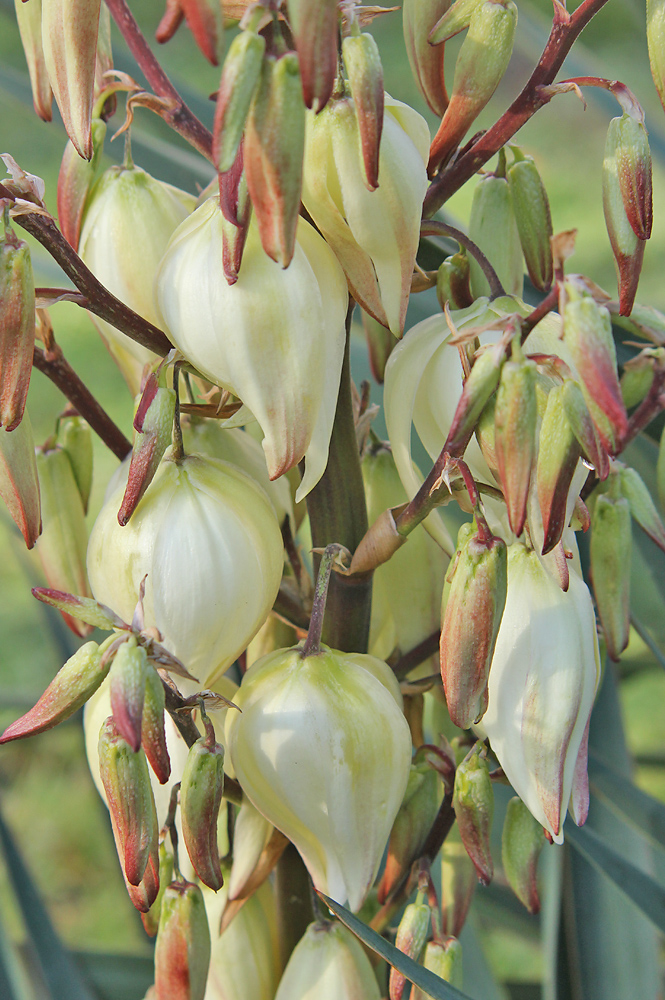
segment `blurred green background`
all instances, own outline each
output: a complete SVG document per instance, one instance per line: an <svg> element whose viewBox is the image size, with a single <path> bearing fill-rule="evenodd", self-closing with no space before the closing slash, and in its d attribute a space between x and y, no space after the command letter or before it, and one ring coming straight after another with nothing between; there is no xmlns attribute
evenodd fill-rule
<svg viewBox="0 0 665 1000"><path fill-rule="evenodd" d="M0 754L0 804L64 942L77 951L148 955L151 947L124 890L106 812L91 784L84 755L79 718L41 737L3 748ZM554 230L579 229L573 267L615 293L614 265L603 222L600 176L608 120L619 112L615 100L603 91L585 89L586 109L572 93L554 99L523 130L516 139L537 160L550 195ZM0 727L31 706L77 643L54 614L32 599L29 587L43 583L38 558L28 552L3 510L0 546ZM649 74L644 26L644 5L636 0L611 0L577 43L560 77L591 74L621 79L637 94L644 107L654 156L654 235L647 248L639 300L665 311L665 118ZM35 115L12 2L0 0L0 151L11 153L23 168L46 179L46 203L55 212L56 178L66 136L59 121L44 125ZM637 761L636 781L665 802L665 675L643 642L635 635L621 665L621 702L629 747ZM70 362L129 437L131 433L131 399L120 376L115 372L85 312L62 303L51 310L56 336ZM489 963L500 980L512 983L512 997L520 997L519 984L539 981L543 971L537 924L516 911L513 922L492 920L491 898L476 917ZM134 161L158 176L195 192L212 177L210 167L147 111L138 110L132 132ZM505 109L527 79L548 35L551 12L550 0L520 1L515 53L508 73L476 127L487 127ZM206 124L211 124L213 107L207 96L217 88L219 72L203 62L185 26L158 54L178 88ZM414 106L434 124L410 76L403 45L399 11L376 19L372 29L382 51L387 91ZM34 373L29 406L37 444L50 435L65 401L43 375ZM95 441L95 477L90 516L91 524L117 460ZM38 245L33 256L37 285L65 285L64 276ZM22 934L19 917L13 910L5 873L0 872L0 916L15 937ZM653 628L657 627L660 604L650 599L651 579L645 569L635 596ZM162 14L160 6L141 0L130 5L150 39ZM474 182L445 206L450 215L466 224ZM117 67L134 74L133 63L121 39L114 36ZM122 160L122 139L107 145L108 163ZM362 345L356 344L357 373L364 375ZM458 41L449 46L451 67ZM111 124L121 125L120 113Z"/></svg>

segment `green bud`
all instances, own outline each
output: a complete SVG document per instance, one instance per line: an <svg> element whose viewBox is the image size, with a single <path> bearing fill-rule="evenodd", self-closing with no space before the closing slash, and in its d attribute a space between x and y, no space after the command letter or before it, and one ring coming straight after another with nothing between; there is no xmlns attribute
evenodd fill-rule
<svg viewBox="0 0 665 1000"><path fill-rule="evenodd" d="M17 428L11 433L0 427L0 497L5 503L12 518L21 532L28 548L32 548L42 529L40 495L34 443L29 417L26 412L23 419Z"/></svg>
<svg viewBox="0 0 665 1000"><path fill-rule="evenodd" d="M594 466L600 480L606 479L609 472L609 459L606 451L601 443L594 423L591 417L583 391L579 383L571 379L565 379L562 385L562 399L566 417L581 449L583 455Z"/></svg>
<svg viewBox="0 0 665 1000"><path fill-rule="evenodd" d="M264 58L245 132L244 160L247 185L256 217L263 248L267 255L286 268L294 255L301 198L303 159L305 140L305 111L297 56L291 51L278 58L271 56Z"/></svg>
<svg viewBox="0 0 665 1000"><path fill-rule="evenodd" d="M165 704L165 693L162 681L156 670L148 666L146 677L145 696L141 724L141 743L151 766L160 783L164 785L170 776L171 771L170 760L166 743L164 718Z"/></svg>
<svg viewBox="0 0 665 1000"><path fill-rule="evenodd" d="M395 942L396 947L415 961L419 959L425 945L429 928L430 914L430 907L425 903L417 902L406 906L398 927ZM390 1000L401 1000L406 982L406 977L395 968L391 966L389 982L389 994Z"/></svg>
<svg viewBox="0 0 665 1000"><path fill-rule="evenodd" d="M590 551L593 588L609 656L616 661L628 644L630 627L630 574L632 541L630 505L623 497L615 498L608 494L601 494L596 500L592 514Z"/></svg>
<svg viewBox="0 0 665 1000"><path fill-rule="evenodd" d="M126 488L118 514L118 521L121 526L126 525L152 481L167 447L171 445L175 412L176 392L160 384L156 373L151 373L146 382L134 419L135 436Z"/></svg>
<svg viewBox="0 0 665 1000"><path fill-rule="evenodd" d="M549 203L546 191L535 163L531 157L524 157L517 150L513 150L516 158L508 169L507 174L515 217L521 245L530 279L535 287L541 291L548 291L551 286L553 278L553 260L550 239L553 233Z"/></svg>
<svg viewBox="0 0 665 1000"><path fill-rule="evenodd" d="M52 93L44 58L41 23L42 7L41 0L25 3L20 0L15 0L15 9L19 31L28 69L33 97L33 105L38 116L44 121L52 121Z"/></svg>
<svg viewBox="0 0 665 1000"><path fill-rule="evenodd" d="M499 384L505 349L502 343L498 342L487 347L476 360L465 382L451 425L444 449L452 456L462 457L483 410Z"/></svg>
<svg viewBox="0 0 665 1000"><path fill-rule="evenodd" d="M349 86L356 110L366 184L370 191L376 190L379 182L379 152L384 116L384 98L383 71L378 47L372 35L367 32L356 36L348 36L342 40L342 55L349 82Z"/></svg>
<svg viewBox="0 0 665 1000"><path fill-rule="evenodd" d="M642 241L650 238L652 226L652 171L651 156L646 129L643 122L629 113L625 113L619 118L612 121L610 129L614 126L616 146L615 153L619 184L624 208L629 222L636 236Z"/></svg>
<svg viewBox="0 0 665 1000"><path fill-rule="evenodd" d="M412 73L422 95L430 108L438 117L442 117L448 104L448 96L446 90L444 76L444 46L429 44L428 37L430 32L450 6L450 0L438 0L425 4L420 0L404 0L402 7L403 15L403 31L406 49Z"/></svg>
<svg viewBox="0 0 665 1000"><path fill-rule="evenodd" d="M86 514L92 485L93 465L93 456L92 437L89 424L80 416L67 414L59 419L57 432L56 442L66 453L70 461L75 479L80 492L84 510Z"/></svg>
<svg viewBox="0 0 665 1000"><path fill-rule="evenodd" d="M505 604L507 585L507 549L504 541L496 536L484 541L476 534L465 540L459 548L450 585L444 588L440 648L441 673L450 716L455 724L464 730L483 716L488 704L487 683L492 659Z"/></svg>
<svg viewBox="0 0 665 1000"><path fill-rule="evenodd" d="M73 248L78 249L81 227L87 199L97 179L100 169L107 127L105 122L98 118L92 120L91 127L92 157L89 161L82 159L72 142L68 142L65 148L58 176L57 193L58 220L62 233Z"/></svg>
<svg viewBox="0 0 665 1000"><path fill-rule="evenodd" d="M522 297L524 263L510 186L506 177L489 174L479 180L474 190L469 225L469 235L489 260L507 293ZM490 294L489 284L478 263L471 257L470 264L470 280L473 299Z"/></svg>
<svg viewBox="0 0 665 1000"><path fill-rule="evenodd" d="M113 659L110 677L110 694L114 723L118 733L126 740L134 752L138 751L141 745L142 718L148 667L146 649L138 645L135 636L131 635L119 647Z"/></svg>
<svg viewBox="0 0 665 1000"><path fill-rule="evenodd" d="M193 884L179 880L171 883L164 892L155 949L155 989L158 1000L203 1000L206 988L211 952L211 939L203 896L200 888Z"/></svg>
<svg viewBox="0 0 665 1000"><path fill-rule="evenodd" d="M98 645L93 642L88 642L77 650L64 665L33 708L9 726L0 738L0 744L40 733L49 730L75 713L91 696L100 686L109 671L109 664L104 665Z"/></svg>
<svg viewBox="0 0 665 1000"><path fill-rule="evenodd" d="M370 367L376 383L383 384L386 364L393 349L397 344L397 339L389 329L364 310L361 309L362 322L368 349Z"/></svg>
<svg viewBox="0 0 665 1000"><path fill-rule="evenodd" d="M543 555L551 551L558 543L566 526L568 495L580 456L580 448L567 416L565 408L563 386L554 386L547 395L547 403L540 430L537 464L537 492L543 522L544 536Z"/></svg>
<svg viewBox="0 0 665 1000"><path fill-rule="evenodd" d="M444 842L441 852L441 889L442 929L443 933L458 937L464 925L477 882L477 874L464 846L459 830L455 824Z"/></svg>
<svg viewBox="0 0 665 1000"><path fill-rule="evenodd" d="M625 316L630 315L636 294L643 261L645 239L636 235L631 219L637 223L636 213L631 210L631 218L627 213L624 197L626 181L622 179L621 161L623 167L622 132L622 118L615 118L610 122L606 143L602 178L604 214L608 233L618 272L620 314Z"/></svg>
<svg viewBox="0 0 665 1000"><path fill-rule="evenodd" d="M537 821L519 797L513 797L508 804L502 835L502 863L507 880L517 896L531 914L536 914L541 909L537 886L537 868L539 856L546 839L542 825Z"/></svg>
<svg viewBox="0 0 665 1000"><path fill-rule="evenodd" d="M453 796L453 807L462 840L482 884L488 885L493 876L493 865L490 849L490 838L494 808L494 796L487 759L481 753L482 745L478 744L457 768Z"/></svg>
<svg viewBox="0 0 665 1000"><path fill-rule="evenodd" d="M222 799L224 778L224 752L221 745L204 737L196 741L190 749L181 781L180 802L183 835L189 856L196 873L203 883L215 891L221 888L223 881L217 839L217 821Z"/></svg>
<svg viewBox="0 0 665 1000"><path fill-rule="evenodd" d="M470 288L470 266L468 258L464 252L460 252L445 259L439 267L437 274L436 292L439 303L442 309L448 304L450 309L459 309L466 308L472 304L473 300Z"/></svg>
<svg viewBox="0 0 665 1000"><path fill-rule="evenodd" d="M428 39L430 45L436 45L449 39L469 27L473 15L481 5L484 0L456 0L443 14L431 30Z"/></svg>
<svg viewBox="0 0 665 1000"><path fill-rule="evenodd" d="M617 472L621 494L629 503L631 514L640 526L661 549L665 549L665 529L650 494L648 489L635 469L625 466L620 466Z"/></svg>
<svg viewBox="0 0 665 1000"><path fill-rule="evenodd" d="M27 243L17 238L8 226L0 242L0 426L12 431L20 424L25 408L32 366L35 336L35 304L34 281L30 251Z"/></svg>
<svg viewBox="0 0 665 1000"><path fill-rule="evenodd" d="M213 131L213 159L220 174L228 171L234 164L255 90L259 80L265 47L265 38L251 31L242 31L231 42L224 62L217 99Z"/></svg>
<svg viewBox="0 0 665 1000"><path fill-rule="evenodd" d="M463 984L462 977L462 945L455 937L448 937L444 942L432 941L427 944L422 965L453 986L461 990ZM429 996L417 987L412 987L411 1000L428 1000Z"/></svg>
<svg viewBox="0 0 665 1000"><path fill-rule="evenodd" d="M636 407L647 395L653 382L654 372L652 360L638 355L636 359L630 359L635 363L627 362L624 366L620 381L620 386L623 402L627 410Z"/></svg>
<svg viewBox="0 0 665 1000"><path fill-rule="evenodd" d="M523 530L532 471L536 458L536 432L537 416L536 383L537 369L536 364L529 360L511 361L504 363L496 399L495 414L495 447L498 470L507 506L510 526L517 537Z"/></svg>
<svg viewBox="0 0 665 1000"><path fill-rule="evenodd" d="M141 917L145 931L151 937L155 937L158 931L162 902L166 888L171 883L173 876L173 855L167 850L165 840L159 844L159 893L147 912L141 913Z"/></svg>

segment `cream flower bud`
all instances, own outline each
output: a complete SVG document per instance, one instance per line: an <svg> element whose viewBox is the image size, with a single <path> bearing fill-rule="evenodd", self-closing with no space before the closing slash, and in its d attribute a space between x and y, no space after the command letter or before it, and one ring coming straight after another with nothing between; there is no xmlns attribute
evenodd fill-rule
<svg viewBox="0 0 665 1000"><path fill-rule="evenodd" d="M107 289L158 328L162 323L153 298L155 274L172 233L194 208L196 199L186 193L152 177L140 168L113 166L104 173L91 192L82 225L79 247L80 257ZM138 391L138 380L144 363L155 360L154 354L96 316L94 321L107 341L112 354L134 391Z"/></svg>
<svg viewBox="0 0 665 1000"><path fill-rule="evenodd" d="M312 923L293 952L280 983L275 1000L379 1000L380 994L377 981L368 958L358 940L340 923Z"/></svg>
<svg viewBox="0 0 665 1000"><path fill-rule="evenodd" d="M222 266L222 216L216 199L209 199L174 233L157 276L157 297L171 340L202 374L239 396L256 417L265 434L263 444L272 480L306 458L306 472L298 495L299 500L317 483L325 469L337 398L345 340L344 323L347 307L346 280L332 252L311 225L300 219L294 256L286 271L264 253L255 222L250 223L239 278L232 286L225 281Z"/></svg>
<svg viewBox="0 0 665 1000"><path fill-rule="evenodd" d="M337 652L323 646L320 653L302 658L300 649L279 650L264 657L247 671L235 701L242 711L227 714L226 742L238 780L257 809L296 845L317 888L356 911L362 904L376 876L383 851L406 788L411 760L411 739L401 708L401 697L395 677L384 662L368 655Z"/></svg>
<svg viewBox="0 0 665 1000"><path fill-rule="evenodd" d="M107 500L93 528L88 549L88 571L94 595L127 621L131 621L142 579L147 575L144 605L146 626L156 626L164 636L164 645L182 661L203 686L209 687L243 650L267 617L280 583L283 561L281 536L273 508L264 492L236 467L217 460L190 455L177 462L167 455L127 526L121 528L117 520L123 485Z"/></svg>
<svg viewBox="0 0 665 1000"><path fill-rule="evenodd" d="M481 724L511 784L524 803L557 843L563 842L563 825L571 796L585 775L576 774L576 764L581 751L600 673L600 665L594 611L589 591L577 572L570 572L569 589L564 593L543 566L536 552L516 543L508 548L508 588L505 608L489 676L489 705ZM574 820L583 810L576 810Z"/></svg>
<svg viewBox="0 0 665 1000"><path fill-rule="evenodd" d="M402 333L419 237L423 200L427 186L426 165L429 136L426 124L418 114L386 96L376 191L368 191L360 153L361 143L357 114L353 101L347 98L328 105L318 115L308 115L302 195L303 203L342 264L352 293L365 310L398 336Z"/></svg>

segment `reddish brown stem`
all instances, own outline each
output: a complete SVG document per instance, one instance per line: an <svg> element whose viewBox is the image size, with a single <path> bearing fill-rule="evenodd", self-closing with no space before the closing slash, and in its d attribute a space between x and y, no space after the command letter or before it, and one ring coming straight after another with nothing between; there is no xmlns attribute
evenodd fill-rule
<svg viewBox="0 0 665 1000"><path fill-rule="evenodd" d="M115 455L122 461L131 449L131 444L97 401L69 364L57 344L55 349L47 352L35 346L33 358L33 365L50 379L64 395Z"/></svg>
<svg viewBox="0 0 665 1000"><path fill-rule="evenodd" d="M42 244L87 300L86 305L88 309L140 344L159 355L166 355L172 347L165 334L114 296L103 286L86 266L61 233L52 217L35 212L16 216L13 221L32 235ZM0 198L6 197L13 201L11 193L0 183Z"/></svg>
<svg viewBox="0 0 665 1000"><path fill-rule="evenodd" d="M559 296L559 286L557 281L547 294L528 316L521 320L521 343L523 344L533 329L551 310L555 309L558 304Z"/></svg>
<svg viewBox="0 0 665 1000"><path fill-rule="evenodd" d="M550 100L550 95L541 89L552 84L574 42L592 18L609 0L584 0L571 16L559 2L555 0L555 16L550 35L542 55L529 80L519 95L509 108L489 130L480 136L478 140L446 170L434 179L426 195L423 211L424 218L430 217L489 160L508 142L536 111Z"/></svg>
<svg viewBox="0 0 665 1000"><path fill-rule="evenodd" d="M129 8L124 0L106 0L107 6L136 61L156 95L174 102L173 108L163 112L162 116L166 122L204 156L210 161L212 157L212 135L187 106L155 57Z"/></svg>

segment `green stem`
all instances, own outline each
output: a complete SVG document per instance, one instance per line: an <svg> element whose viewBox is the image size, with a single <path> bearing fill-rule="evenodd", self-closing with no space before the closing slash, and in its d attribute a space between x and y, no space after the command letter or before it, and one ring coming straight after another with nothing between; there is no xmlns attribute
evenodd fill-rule
<svg viewBox="0 0 665 1000"><path fill-rule="evenodd" d="M298 852L292 844L288 844L276 865L275 891L277 907L278 936L282 966L285 967L294 949L303 936L308 926L314 919L311 898L311 882L304 864Z"/></svg>
<svg viewBox="0 0 665 1000"><path fill-rule="evenodd" d="M347 340L342 371L340 388L326 471L307 498L313 547L321 549L335 542L354 552L368 527L363 481L353 418L349 353L349 334L353 305L352 301L347 317ZM367 652L371 603L371 577L349 578L335 572L330 582L322 640L333 648L345 651Z"/></svg>

